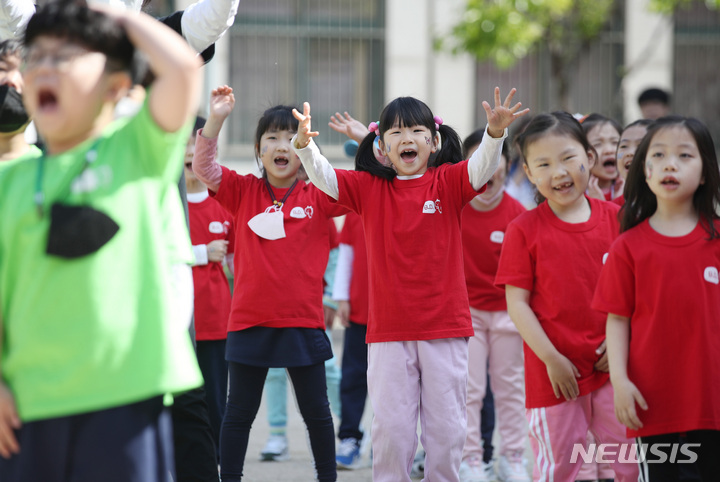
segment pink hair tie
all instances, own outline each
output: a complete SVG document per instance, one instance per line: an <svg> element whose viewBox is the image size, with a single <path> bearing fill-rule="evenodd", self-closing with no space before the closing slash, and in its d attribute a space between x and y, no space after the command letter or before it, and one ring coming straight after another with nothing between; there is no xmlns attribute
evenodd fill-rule
<svg viewBox="0 0 720 482"><path fill-rule="evenodd" d="M379 136L379 124L376 122L371 122L368 126L368 131L370 132L374 132L376 136L380 137Z"/></svg>
<svg viewBox="0 0 720 482"><path fill-rule="evenodd" d="M443 124L443 119L439 116L434 116L435 126L436 130L439 130L439 126Z"/></svg>

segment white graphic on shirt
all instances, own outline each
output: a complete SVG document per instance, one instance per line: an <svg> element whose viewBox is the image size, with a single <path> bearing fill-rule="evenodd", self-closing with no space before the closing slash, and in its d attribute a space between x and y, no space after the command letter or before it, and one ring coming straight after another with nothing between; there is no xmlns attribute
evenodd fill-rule
<svg viewBox="0 0 720 482"><path fill-rule="evenodd" d="M306 217L305 211L300 207L299 206L293 208L290 213L290 217L294 218L301 219Z"/></svg>
<svg viewBox="0 0 720 482"><path fill-rule="evenodd" d="M436 210L440 213L442 213L442 207L441 203L439 199L436 199L435 204L435 206Z"/></svg>
<svg viewBox="0 0 720 482"><path fill-rule="evenodd" d="M717 285L720 283L720 279L717 267L710 266L705 268L704 273L704 279L709 282Z"/></svg>
<svg viewBox="0 0 720 482"><path fill-rule="evenodd" d="M502 243L504 239L504 232L500 231L493 231L490 236L490 238L491 242L499 244L503 244Z"/></svg>
<svg viewBox="0 0 720 482"><path fill-rule="evenodd" d="M605 253L602 258L602 264L604 265L606 262L609 255L609 253Z"/></svg>
<svg viewBox="0 0 720 482"><path fill-rule="evenodd" d="M313 214L314 214L314 210L312 206L307 206L304 211L308 218L312 218Z"/></svg>
<svg viewBox="0 0 720 482"><path fill-rule="evenodd" d="M223 224L224 234L228 234L230 230L230 222L228 221L224 221Z"/></svg>
<svg viewBox="0 0 720 482"><path fill-rule="evenodd" d="M95 169L86 169L78 177L73 180L71 187L71 191L75 194L90 192L95 190L102 186L106 186L111 183L113 175L111 167L106 165L107 166L100 166Z"/></svg>
<svg viewBox="0 0 720 482"><path fill-rule="evenodd" d="M214 221L210 223L208 228L210 233L217 234L225 233L225 229L223 224L222 223L217 221Z"/></svg>
<svg viewBox="0 0 720 482"><path fill-rule="evenodd" d="M425 213L432 214L436 212L435 203L432 201L426 201L423 206L423 208L422 212Z"/></svg>

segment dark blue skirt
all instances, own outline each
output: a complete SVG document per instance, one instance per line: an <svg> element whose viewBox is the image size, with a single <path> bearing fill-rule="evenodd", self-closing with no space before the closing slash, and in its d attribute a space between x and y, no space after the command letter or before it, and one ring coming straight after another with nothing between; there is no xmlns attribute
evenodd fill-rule
<svg viewBox="0 0 720 482"><path fill-rule="evenodd" d="M278 368L308 366L323 362L333 357L330 341L324 330L309 328L287 328L253 327L238 331L232 331L228 333L226 348L226 359L231 362L260 367Z"/></svg>

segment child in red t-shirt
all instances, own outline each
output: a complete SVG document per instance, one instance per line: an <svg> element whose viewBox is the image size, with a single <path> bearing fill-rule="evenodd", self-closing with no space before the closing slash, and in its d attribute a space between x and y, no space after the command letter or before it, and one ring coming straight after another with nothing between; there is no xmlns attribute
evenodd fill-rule
<svg viewBox="0 0 720 482"><path fill-rule="evenodd" d="M620 134L620 139L618 143L616 156L617 160L617 169L624 186L634 155L648 128L654 122L649 119L639 119L627 125ZM625 201L624 194L621 193L611 201L623 207Z"/></svg>
<svg viewBox="0 0 720 482"><path fill-rule="evenodd" d="M223 86L212 91L208 121L197 137L193 171L208 187L212 195L233 215L236 231L236 246L234 259L236 286L234 290L228 327L226 357L229 363L229 394L220 437L221 476L223 481L241 481L250 428L258 410L268 367L286 367L292 381L299 409L307 426L317 477L321 481L336 481L334 430L327 397L324 361L332 357L331 343L326 335L323 308L323 278L329 255L329 219L347 212L314 186L298 179L299 159L292 151L291 140L298 126L289 106L276 106L267 110L260 119L255 136L255 151L264 176L241 175L216 163L217 134L235 105L231 87Z"/></svg>
<svg viewBox="0 0 720 482"><path fill-rule="evenodd" d="M460 481L481 479L494 470L491 464L482 462L485 458L481 436L481 425L486 423L482 414L489 372L501 441L498 471L501 478L516 481L529 480L523 457L527 441L527 424L524 413L524 396L522 339L507 312L504 290L495 286L494 281L505 231L509 222L527 210L520 203L505 193L505 182L508 164L506 144L503 144L500 164L488 182L486 191L472 199L462 212L462 234L465 274L474 332L468 343L467 433L460 472ZM462 144L465 159L477 149L483 134L481 129L469 135Z"/></svg>
<svg viewBox="0 0 720 482"><path fill-rule="evenodd" d="M305 102L303 114L294 111L300 127L292 145L302 160L311 181L337 201L360 215L366 238L370 284L368 331L368 389L374 411L372 431L373 457L373 480L377 482L408 480L417 444L416 428L419 414L426 457L425 474L428 479L457 480L465 434L465 408L467 373L467 337L473 334L463 270L460 221L462 208L483 189L497 165L506 128L527 110L519 112L520 104L510 106L515 90L502 103L496 87L494 110L487 102L483 103L488 119L487 133L480 147L468 161L458 162L462 156L458 135L418 99L406 97L396 99L383 109L379 122L372 124L356 155L356 171L334 170L311 140L319 133L310 131L310 105ZM388 167L377 161L374 146L376 138L382 154L391 163Z"/></svg>
<svg viewBox="0 0 720 482"><path fill-rule="evenodd" d="M707 128L697 119L667 116L650 126L637 151L629 172L625 191L626 200L621 227L623 232L613 245L601 274L592 306L607 314L607 346L612 384L615 390L615 412L631 437L637 437L646 459L639 461L646 480L678 480L679 463L690 461L695 455L702 480L716 480L720 471L720 334L717 324L720 319L720 222L715 209L720 202L720 177L714 144ZM678 446L679 437L684 433L690 446ZM660 452L665 453L666 463L658 462Z"/></svg>
<svg viewBox="0 0 720 482"><path fill-rule="evenodd" d="M589 429L598 443L630 443L622 427L614 417L606 357L604 353L604 319L589 307L604 257L618 232L617 205L585 196L591 167L597 158L580 125L569 113L557 112L536 116L518 138L528 177L547 201L510 222L505 235L495 284L505 286L508 311L524 340L526 401L531 441L535 458L534 476L572 482L581 468L582 459L573 456L573 450L584 446ZM616 458L613 464L616 481L637 481L638 472L636 465L620 463Z"/></svg>
<svg viewBox="0 0 720 482"><path fill-rule="evenodd" d="M205 119L198 116L187 145L184 163L185 182L187 195L190 234L195 261L192 269L194 292L194 320L198 363L205 382L205 393L210 421L216 446L219 446L219 434L226 403L228 371L225 355L228 321L230 310L231 295L228 280L225 274L224 265L228 265L232 270L232 261L234 249L234 233L232 216L214 199L210 197L207 188L194 174L192 167L197 131L203 127Z"/></svg>
<svg viewBox="0 0 720 482"><path fill-rule="evenodd" d="M619 138L622 128L615 120L596 113L594 113L582 118L581 123L589 143L594 149L598 158L592 168L587 192L588 196L607 201L611 201L622 194L624 179L618 176L616 155Z"/></svg>

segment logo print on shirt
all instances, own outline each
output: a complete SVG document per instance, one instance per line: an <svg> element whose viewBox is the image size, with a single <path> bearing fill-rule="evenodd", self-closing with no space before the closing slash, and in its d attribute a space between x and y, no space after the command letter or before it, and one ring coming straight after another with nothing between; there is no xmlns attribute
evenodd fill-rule
<svg viewBox="0 0 720 482"><path fill-rule="evenodd" d="M432 214L436 212L442 213L442 206L440 200L437 198L435 202L429 200L424 203L422 213Z"/></svg>
<svg viewBox="0 0 720 482"><path fill-rule="evenodd" d="M604 265L606 262L609 255L609 253L605 253L602 258L602 264Z"/></svg>
<svg viewBox="0 0 720 482"><path fill-rule="evenodd" d="M499 244L503 244L502 243L504 239L504 232L502 231L493 231L490 236L490 238L491 242Z"/></svg>
<svg viewBox="0 0 720 482"><path fill-rule="evenodd" d="M710 266L705 268L704 273L704 279L709 282L715 284L720 284L720 279L717 267Z"/></svg>
<svg viewBox="0 0 720 482"><path fill-rule="evenodd" d="M290 217L300 219L306 218L304 217L312 218L314 211L312 206L308 206L304 208L297 206L292 209L290 213Z"/></svg>
<svg viewBox="0 0 720 482"><path fill-rule="evenodd" d="M304 211L303 208L302 208L298 206L293 208L290 213L290 217L300 219L304 218L306 216Z"/></svg>
<svg viewBox="0 0 720 482"><path fill-rule="evenodd" d="M210 223L208 228L210 233L217 234L225 233L225 227L222 222L214 221Z"/></svg>

